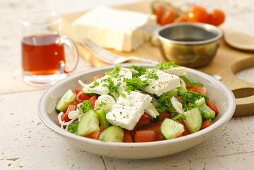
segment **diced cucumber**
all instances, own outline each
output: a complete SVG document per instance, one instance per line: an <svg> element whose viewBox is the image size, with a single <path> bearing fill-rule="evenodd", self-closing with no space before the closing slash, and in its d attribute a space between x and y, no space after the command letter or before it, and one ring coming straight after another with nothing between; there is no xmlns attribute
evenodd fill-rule
<svg viewBox="0 0 254 170"><path fill-rule="evenodd" d="M90 110L84 114L80 120L77 130L77 135L84 136L85 136L93 132L99 131L100 130L99 126L99 122L97 114L94 110L90 109L92 110Z"/></svg>
<svg viewBox="0 0 254 170"><path fill-rule="evenodd" d="M200 105L199 109L201 113L203 119L214 119L215 117L215 112L211 109L205 104L201 106Z"/></svg>
<svg viewBox="0 0 254 170"><path fill-rule="evenodd" d="M180 90L182 90L186 91L187 89L186 90L186 85L185 81L181 78L180 77L180 82L181 86L177 88Z"/></svg>
<svg viewBox="0 0 254 170"><path fill-rule="evenodd" d="M72 91L72 90L69 89L62 97L58 102L56 106L56 110L61 111L59 112L64 112L67 108L75 99L75 95Z"/></svg>
<svg viewBox="0 0 254 170"><path fill-rule="evenodd" d="M96 111L98 116L100 127L104 129L108 128L110 124L109 123L106 118L106 112L102 109L100 110L98 110Z"/></svg>
<svg viewBox="0 0 254 170"><path fill-rule="evenodd" d="M201 98L195 101L195 104L199 107L206 104L205 99L204 97Z"/></svg>
<svg viewBox="0 0 254 170"><path fill-rule="evenodd" d="M95 102L95 109L102 109L106 111L107 112L109 112L114 104L115 104L115 100L112 96L108 95L103 95L99 96L97 100Z"/></svg>
<svg viewBox="0 0 254 170"><path fill-rule="evenodd" d="M184 75L186 76L181 76L181 77L185 82L187 85L194 86L203 87L203 84L193 79L188 75Z"/></svg>
<svg viewBox="0 0 254 170"><path fill-rule="evenodd" d="M170 139L175 138L180 135L184 132L184 126L181 124L177 122L176 122L173 120L166 118L162 123L160 128L161 130L162 135L167 139Z"/></svg>
<svg viewBox="0 0 254 170"><path fill-rule="evenodd" d="M202 117L200 112L198 108L194 108L190 110L185 112L185 117L184 121L187 127L191 133L194 133L200 130L202 125Z"/></svg>
<svg viewBox="0 0 254 170"><path fill-rule="evenodd" d="M101 133L99 140L107 142L121 142L123 141L124 133L123 129L117 126L110 126Z"/></svg>
<svg viewBox="0 0 254 170"><path fill-rule="evenodd" d="M166 95L173 97L173 96L177 97L178 95L178 89L174 89L165 93L168 94Z"/></svg>

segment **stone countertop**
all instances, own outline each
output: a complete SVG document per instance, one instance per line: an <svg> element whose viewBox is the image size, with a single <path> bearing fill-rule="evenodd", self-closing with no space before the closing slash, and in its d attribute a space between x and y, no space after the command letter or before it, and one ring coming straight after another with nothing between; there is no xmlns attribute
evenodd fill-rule
<svg viewBox="0 0 254 170"><path fill-rule="evenodd" d="M37 115L37 105L41 96L45 90L45 88L26 85L22 80L21 76L20 37L18 18L28 9L54 8L60 12L73 11L96 6L96 4L111 4L128 3L131 1L125 0L115 0L106 2L101 0L90 1L86 0L76 0L75 2L66 0L59 1L55 0L24 0L26 1L12 0L8 1L0 0L0 50L1 54L0 61L0 78L4 81L0 85L0 106L1 110L0 129L0 170L13 169L107 169L132 169L137 170L146 169L215 169L253 169L254 165L254 117L232 118L227 125L210 139L191 149L177 154L161 158L146 160L121 160L98 156L78 150L71 146L60 137L45 127L40 121ZM253 1L235 1L231 0L219 1L199 1L188 1L188 3L200 3L210 7L220 7L230 12L231 19L224 25L228 27L233 24L244 24L242 31L253 34L253 25L248 28L246 22L251 23L253 16L254 10L252 6ZM77 71L81 71L88 68L88 64L81 60ZM68 10L64 10L68 7Z"/></svg>

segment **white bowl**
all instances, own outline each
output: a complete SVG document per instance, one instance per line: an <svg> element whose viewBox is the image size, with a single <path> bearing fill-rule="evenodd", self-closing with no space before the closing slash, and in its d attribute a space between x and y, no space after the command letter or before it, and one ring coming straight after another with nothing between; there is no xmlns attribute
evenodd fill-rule
<svg viewBox="0 0 254 170"><path fill-rule="evenodd" d="M185 68L187 73L191 75L195 79L203 83L207 89L209 98L218 107L219 113L212 125L207 128L193 134L192 134L174 139L154 142L138 143L125 143L103 142L79 136L70 133L59 127L57 116L55 109L56 104L60 97L69 89L73 89L79 86L78 81L79 80L86 82L91 82L94 76L99 75L103 75L107 71L111 70L114 66L110 66L91 70L81 73L75 74L57 83L46 91L39 102L38 113L41 120L48 128L63 137L64 139L82 150L92 153L116 158L133 159L141 159L158 157L172 154L186 150L202 142L222 127L232 116L235 110L235 99L231 91L218 81L206 74L193 69ZM152 65L144 64L136 64L148 67L153 67ZM122 66L128 66L127 64Z"/></svg>

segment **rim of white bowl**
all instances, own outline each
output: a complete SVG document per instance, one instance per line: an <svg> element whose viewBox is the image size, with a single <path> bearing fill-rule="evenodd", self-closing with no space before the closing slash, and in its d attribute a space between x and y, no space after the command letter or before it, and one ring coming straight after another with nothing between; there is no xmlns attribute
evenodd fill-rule
<svg viewBox="0 0 254 170"><path fill-rule="evenodd" d="M108 147L116 147L127 148L140 147L138 148L145 147L149 147L159 145L166 145L199 137L214 130L218 128L228 121L233 116L236 106L235 102L235 98L232 92L221 82L220 82L209 75L205 73L192 69L184 67L187 72L193 73L206 79L215 84L219 86L226 95L227 99L228 106L225 112L222 117L221 117L210 126L198 132L177 138L168 140L149 142L132 143L112 142L104 142L76 135L69 132L61 128L51 120L46 111L47 98L50 96L51 92L58 88L60 85L64 84L74 78L97 71L105 70L113 68L115 66L106 66L108 67L95 68L88 71L76 73L58 82L47 90L42 96L39 102L38 109L38 113L39 117L43 124L53 131L60 135L76 140L84 142L90 144L103 146ZM149 64L145 64L135 63L135 65L139 65L147 67L154 67L154 65ZM122 64L123 67L129 66L134 64Z"/></svg>

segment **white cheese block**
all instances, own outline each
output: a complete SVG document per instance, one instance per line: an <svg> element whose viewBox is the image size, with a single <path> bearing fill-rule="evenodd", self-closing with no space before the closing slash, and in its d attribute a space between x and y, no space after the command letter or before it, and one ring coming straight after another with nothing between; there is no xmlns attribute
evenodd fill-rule
<svg viewBox="0 0 254 170"><path fill-rule="evenodd" d="M105 95L109 94L110 91L109 91L108 87L107 87L104 85L109 83L105 81L103 81L111 76L106 75L103 77L99 78L96 80L97 84L98 85L94 85L94 82L93 82L89 84L82 84L84 93L93 93L101 95ZM126 68L121 68L121 70L119 72L117 77L116 78L112 78L113 81L115 86L119 86L119 93L122 93L124 90L125 82L124 84L124 79L131 79L132 77L132 73L130 69Z"/></svg>
<svg viewBox="0 0 254 170"><path fill-rule="evenodd" d="M120 126L122 128L129 129L127 130L132 130L135 126L141 117L144 113L144 111L149 105L151 103L152 97L146 94L143 94L139 92L138 92L133 91L128 94L128 92L125 97L119 97L116 104L112 107L111 111L107 113L106 118L112 125Z"/></svg>
<svg viewBox="0 0 254 170"><path fill-rule="evenodd" d="M169 74L164 72L164 71L155 70L155 74L156 73L158 77L157 81L156 79L151 79L147 81L149 81L149 85L142 89L143 90L146 92L157 95L158 96L162 95L164 93L176 88L180 86L180 78L178 76ZM142 76L141 77L142 80L147 80L146 75Z"/></svg>
<svg viewBox="0 0 254 170"><path fill-rule="evenodd" d="M72 31L73 35L72 36L74 40L81 42L83 39L88 38L95 42L99 45L103 47L120 51L124 51L128 52L133 50L139 47L147 38L147 34L138 28L143 27L146 25L155 24L155 16L141 13L128 11L118 10L106 7L98 7L88 12L84 15L74 21L72 25Z"/></svg>
<svg viewBox="0 0 254 170"><path fill-rule="evenodd" d="M172 68L164 70L163 71L169 74L172 74L178 76L182 76L186 75L186 73L183 67L172 67Z"/></svg>

